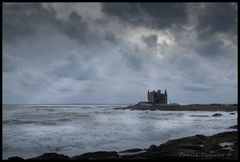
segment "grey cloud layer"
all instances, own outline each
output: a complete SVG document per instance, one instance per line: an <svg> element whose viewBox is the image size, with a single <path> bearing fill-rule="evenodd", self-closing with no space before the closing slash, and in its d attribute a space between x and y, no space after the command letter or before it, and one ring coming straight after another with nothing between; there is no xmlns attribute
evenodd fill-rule
<svg viewBox="0 0 240 162"><path fill-rule="evenodd" d="M187 20L186 5L187 4L181 3L182 4L176 3L103 3L102 6L102 11L106 14L110 16L116 17L123 22L125 22L129 23L133 25L143 25L147 27L155 28L160 29L168 28L174 25L181 25L185 24Z"/></svg>
<svg viewBox="0 0 240 162"><path fill-rule="evenodd" d="M142 39L147 46L150 47L156 47L157 46L157 42L158 38L157 35L153 34L152 35L146 36L144 36L143 34Z"/></svg>
<svg viewBox="0 0 240 162"><path fill-rule="evenodd" d="M235 37L237 30L237 8L236 4L228 3L207 3L203 4L189 3L144 3L102 3L102 10L107 16L114 17L118 18L123 23L128 23L134 25L143 25L152 28L162 29L166 28L170 28L174 26L178 27L182 25L191 25L189 21L189 16L193 16L191 15L192 13L197 20L196 29L200 37L209 37L217 33L223 33L230 34ZM188 11L190 7L194 7L195 11L190 13Z"/></svg>
<svg viewBox="0 0 240 162"><path fill-rule="evenodd" d="M224 3L195 4L189 3L105 3L93 8L101 8L102 17L77 11L76 7L82 3L71 3L75 7L67 6L69 15L65 15L65 19L57 16L61 10L55 10L56 6L50 3L47 7L39 3L30 4L18 3L4 3L3 8L3 34L4 50L3 61L3 74L4 102L11 103L69 103L73 102L114 103L132 103L146 99L145 91L154 89L167 88L170 94L169 102L187 103L196 102L200 103L219 102L236 102L237 70L237 47L236 43L237 37L237 14L236 4ZM204 95L205 93L215 97L214 101ZM87 11L91 12L93 3ZM197 100L194 96L198 96Z"/></svg>
<svg viewBox="0 0 240 162"><path fill-rule="evenodd" d="M63 34L69 38L76 41L81 45L83 44L85 45L89 43L89 42L93 42L98 35L88 27L88 23L75 11L74 11L69 15L67 20L59 19L56 15L56 11L51 7L48 9L43 7L43 5L39 3L29 4L25 4L4 4L3 24L3 28L4 34L3 40L9 43L14 43L23 39L28 36L32 36L36 33L42 28L46 28L50 27L55 28L55 30Z"/></svg>
<svg viewBox="0 0 240 162"><path fill-rule="evenodd" d="M43 8L41 4L32 4L22 5L18 3L14 4L10 4L6 3L4 4L3 5L3 40L10 43L12 42L19 41L26 37L35 33L37 28L38 29L42 27L42 26L54 24L56 23L55 14L54 10L50 10Z"/></svg>
<svg viewBox="0 0 240 162"><path fill-rule="evenodd" d="M228 35L231 37L235 37L237 34L237 4L227 3L210 3L203 6L205 7L195 11L199 13L197 15L198 19L198 23L196 27L200 39L204 40L216 34L223 33Z"/></svg>
<svg viewBox="0 0 240 162"><path fill-rule="evenodd" d="M120 22L136 26L140 25L158 30L165 30L163 29L174 30L174 29L178 32L183 32L184 28L182 27L190 27L192 26L197 36L200 45L196 47L196 52L203 55L207 56L218 55L222 53L223 49L223 39L228 39L232 41L236 44L237 36L237 8L236 4L232 3L203 3L201 4L191 3L133 3L135 4L129 3L103 3L102 6L102 11L108 16L113 18L111 19L117 18ZM154 43L153 37L156 41L156 37L152 36L152 38L144 37L143 40L146 44L152 46ZM197 22L193 23L190 20L191 15L195 20ZM219 38L218 35L225 34L225 38Z"/></svg>

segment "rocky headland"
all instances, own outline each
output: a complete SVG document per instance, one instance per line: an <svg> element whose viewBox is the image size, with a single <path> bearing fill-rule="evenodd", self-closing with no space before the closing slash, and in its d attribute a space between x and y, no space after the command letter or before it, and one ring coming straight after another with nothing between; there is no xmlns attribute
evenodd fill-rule
<svg viewBox="0 0 240 162"><path fill-rule="evenodd" d="M128 110L126 109L135 110L150 110L152 111L157 110L176 111L237 111L238 109L238 105L236 104L191 104L187 105L171 104L153 104L145 102L139 102L139 103L135 105L131 105L126 107L118 107L113 109L120 110Z"/></svg>
<svg viewBox="0 0 240 162"><path fill-rule="evenodd" d="M62 154L54 153L46 153L40 156L32 158L26 159L25 160L53 160L53 159L60 160L90 160L113 159L238 159L238 131L230 131L216 134L211 136L200 135L200 134L193 136L171 140L167 142L160 145L152 145L147 149L143 149L137 148L118 152L116 151L102 151L86 153L79 155L71 157ZM24 160L24 159L20 157L14 156L16 157L9 157L8 160ZM236 128L236 126L233 127Z"/></svg>

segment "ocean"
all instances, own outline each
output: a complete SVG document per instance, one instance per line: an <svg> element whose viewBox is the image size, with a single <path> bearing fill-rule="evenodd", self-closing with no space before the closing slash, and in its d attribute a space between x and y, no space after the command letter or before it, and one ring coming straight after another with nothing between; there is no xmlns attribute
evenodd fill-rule
<svg viewBox="0 0 240 162"><path fill-rule="evenodd" d="M73 156L88 152L101 151L122 151L127 149L140 148L144 149L153 144L159 145L169 140L198 134L211 135L221 132L235 130L227 128L237 124L237 112L230 114L232 112L218 112L196 111L152 111L148 110L144 111L132 110L114 110L113 107L124 107L128 105L3 105L3 155L3 160L11 156L20 156L24 158L29 158L37 156L47 152L55 152L64 154L69 156ZM222 113L221 117L212 117L216 113Z"/></svg>

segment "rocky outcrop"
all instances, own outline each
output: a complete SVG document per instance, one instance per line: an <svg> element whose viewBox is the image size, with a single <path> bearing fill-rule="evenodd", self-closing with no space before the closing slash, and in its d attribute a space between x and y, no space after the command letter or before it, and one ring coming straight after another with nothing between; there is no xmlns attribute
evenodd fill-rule
<svg viewBox="0 0 240 162"><path fill-rule="evenodd" d="M211 116L218 117L222 116L223 115L219 113L216 113Z"/></svg>
<svg viewBox="0 0 240 162"><path fill-rule="evenodd" d="M28 159L29 160L64 160L69 159L69 157L62 154L52 153L46 153L42 155L37 157Z"/></svg>
<svg viewBox="0 0 240 162"><path fill-rule="evenodd" d="M156 145L151 145L147 150L147 152L153 152L159 149L158 148Z"/></svg>
<svg viewBox="0 0 240 162"><path fill-rule="evenodd" d="M238 129L238 125L234 125L234 126L229 127L229 129Z"/></svg>
<svg viewBox="0 0 240 162"><path fill-rule="evenodd" d="M105 151L98 151L100 152L85 153L79 156L75 156L69 159L74 160L94 160L109 159L118 159L119 157L118 153L114 151L109 152Z"/></svg>
<svg viewBox="0 0 240 162"><path fill-rule="evenodd" d="M149 110L153 111L158 110L177 111L224 111L229 112L238 111L238 105L230 105L212 104L208 104L204 105L200 104L180 105L166 104L158 104L160 105L152 104L137 104L135 105L131 105L127 107L117 107L113 109L118 110L128 110L126 109L135 110Z"/></svg>
<svg viewBox="0 0 240 162"><path fill-rule="evenodd" d="M127 156L123 158L130 159L236 159L237 157L237 147L238 143L237 138L237 131L234 132L226 132L211 136L208 137L203 135L197 135L190 137L183 138L174 140L171 140L165 143L160 145L157 149L149 150L143 153ZM233 144L232 148L228 150L225 149L218 144L222 143L223 142L232 142Z"/></svg>
<svg viewBox="0 0 240 162"><path fill-rule="evenodd" d="M209 115L191 115L191 117L209 117Z"/></svg>
<svg viewBox="0 0 240 162"><path fill-rule="evenodd" d="M121 153L134 153L139 152L144 150L142 149L137 148L135 149L130 149L118 152Z"/></svg>
<svg viewBox="0 0 240 162"><path fill-rule="evenodd" d="M18 156L13 156L15 157L9 157L8 160L18 160L16 161L21 160L25 160L23 158Z"/></svg>

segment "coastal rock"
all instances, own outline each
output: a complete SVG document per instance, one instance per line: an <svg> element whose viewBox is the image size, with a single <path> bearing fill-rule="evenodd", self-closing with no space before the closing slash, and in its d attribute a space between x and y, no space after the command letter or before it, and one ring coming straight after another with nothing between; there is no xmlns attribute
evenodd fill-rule
<svg viewBox="0 0 240 162"><path fill-rule="evenodd" d="M206 143L205 142L207 148L210 150L215 150L213 149L217 150L219 147L218 148L219 144L219 143L224 142L234 142L232 143L237 144L238 142L238 133L237 131L234 131L230 132L226 132L220 133L210 136L209 137L209 138Z"/></svg>
<svg viewBox="0 0 240 162"><path fill-rule="evenodd" d="M221 133L211 136L198 135L172 140L158 146L158 150L157 148L156 150L154 145L152 146L153 150L149 149L145 152L137 154L125 156L124 155L123 159L236 159L237 157L237 131L233 131L235 132L227 132ZM231 149L227 149L224 147L219 146L219 144L223 143L224 142L232 143L234 145L231 145Z"/></svg>
<svg viewBox="0 0 240 162"><path fill-rule="evenodd" d="M149 152L153 152L158 150L158 147L156 145L152 145L146 150Z"/></svg>
<svg viewBox="0 0 240 162"><path fill-rule="evenodd" d="M8 160L25 160L23 158L18 156L13 156L15 157L9 157Z"/></svg>
<svg viewBox="0 0 240 162"><path fill-rule="evenodd" d="M79 156L75 156L69 159L74 160L94 160L99 159L97 160L104 159L118 159L119 157L118 153L115 151L109 151L111 152L105 151L98 151L100 152L85 153Z"/></svg>
<svg viewBox="0 0 240 162"><path fill-rule="evenodd" d="M165 143L160 145L158 148L157 154L150 154L155 158L163 158L167 159L178 158L201 159L233 159L237 158L237 146L238 142L237 137L237 131L232 131L234 132L225 132L221 133L211 136L208 137L203 135L197 135L190 137L183 138L174 140L171 140ZM223 149L219 144L223 142L230 142L234 144L230 150ZM193 157L189 156L189 152L190 153L194 155L199 155L203 154L207 156L200 157L202 156L197 156ZM213 155L220 155L221 153L222 157L217 157ZM183 154L181 155L187 155L185 156L180 156L179 153ZM185 154L187 151L188 155ZM209 156L212 155L212 157Z"/></svg>
<svg viewBox="0 0 240 162"><path fill-rule="evenodd" d="M234 126L229 127L229 129L238 129L238 125L234 125Z"/></svg>
<svg viewBox="0 0 240 162"><path fill-rule="evenodd" d="M135 148L137 149L130 149L118 152L121 153L131 153L143 151L143 149Z"/></svg>
<svg viewBox="0 0 240 162"><path fill-rule="evenodd" d="M69 157L62 154L52 153L46 153L42 155L34 158L26 159L29 160L65 160L69 158Z"/></svg>
<svg viewBox="0 0 240 162"><path fill-rule="evenodd" d="M209 115L190 115L193 117L209 117Z"/></svg>
<svg viewBox="0 0 240 162"><path fill-rule="evenodd" d="M199 104L181 105L165 104L159 104L161 105L156 104L152 104L148 105L144 104L139 104L139 103L135 105L131 105L126 107L122 107L114 108L116 110L124 110L128 109L133 110L144 110L142 111L148 110L152 111L159 110L176 111L224 111L231 112L239 110L236 104L231 105L217 104L207 104L203 105Z"/></svg>
<svg viewBox="0 0 240 162"><path fill-rule="evenodd" d="M203 135L194 135L196 136L187 137L174 140L171 140L159 146L160 150L161 148L172 147L179 147L193 145L199 145L199 146L205 142L205 141L209 138Z"/></svg>
<svg viewBox="0 0 240 162"><path fill-rule="evenodd" d="M208 137L204 135L198 134L194 136L199 139L204 140L204 141L208 139Z"/></svg>
<svg viewBox="0 0 240 162"><path fill-rule="evenodd" d="M211 116L218 117L222 116L223 115L219 113L216 113Z"/></svg>
<svg viewBox="0 0 240 162"><path fill-rule="evenodd" d="M228 114L233 115L236 113L232 112Z"/></svg>

